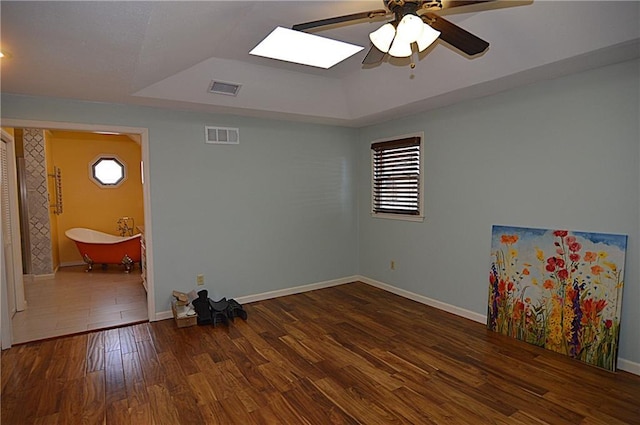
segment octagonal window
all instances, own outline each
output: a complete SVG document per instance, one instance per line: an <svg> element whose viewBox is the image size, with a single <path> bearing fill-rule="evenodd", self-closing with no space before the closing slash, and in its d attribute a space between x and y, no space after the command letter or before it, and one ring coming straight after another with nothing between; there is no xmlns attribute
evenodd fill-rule
<svg viewBox="0 0 640 425"><path fill-rule="evenodd" d="M97 158L91 163L91 179L97 184L102 187L118 187L126 178L126 168L123 161L114 156L108 156L104 155Z"/></svg>

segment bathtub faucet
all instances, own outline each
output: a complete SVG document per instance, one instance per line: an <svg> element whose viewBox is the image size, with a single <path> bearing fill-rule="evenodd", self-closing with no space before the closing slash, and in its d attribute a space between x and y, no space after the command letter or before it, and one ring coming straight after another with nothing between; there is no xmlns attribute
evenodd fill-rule
<svg viewBox="0 0 640 425"><path fill-rule="evenodd" d="M125 217L118 218L117 225L117 230L121 236L133 236L134 228L134 219L131 217Z"/></svg>

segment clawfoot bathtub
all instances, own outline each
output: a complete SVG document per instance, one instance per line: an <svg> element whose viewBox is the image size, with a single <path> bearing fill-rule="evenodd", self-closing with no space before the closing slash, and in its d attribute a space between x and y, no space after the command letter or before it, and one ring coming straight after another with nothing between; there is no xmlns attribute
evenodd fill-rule
<svg viewBox="0 0 640 425"><path fill-rule="evenodd" d="M94 263L103 264L123 264L127 273L131 271L135 262L140 262L141 258L141 249L140 240L141 234L127 237L116 236L90 229L82 228L73 228L66 231L65 234L68 238L74 241L83 259L88 266L87 271L91 271Z"/></svg>

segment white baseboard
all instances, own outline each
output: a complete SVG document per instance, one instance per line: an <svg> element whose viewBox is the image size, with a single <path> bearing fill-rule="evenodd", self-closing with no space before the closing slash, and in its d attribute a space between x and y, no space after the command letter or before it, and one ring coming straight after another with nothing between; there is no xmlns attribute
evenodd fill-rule
<svg viewBox="0 0 640 425"><path fill-rule="evenodd" d="M486 323L486 316L475 312L471 311L449 304L401 289L385 283L368 278L364 276L357 276L358 280L369 285L376 287L395 294L447 312L481 323Z"/></svg>
<svg viewBox="0 0 640 425"><path fill-rule="evenodd" d="M171 319L173 318L173 314L171 310L167 310L169 311L158 312L155 314L155 318L149 320L152 321L157 321Z"/></svg>
<svg viewBox="0 0 640 425"><path fill-rule="evenodd" d="M268 299L306 292L318 289L321 289L353 282L359 280L359 276L352 276L348 277L332 280L294 287L277 290L263 293L235 298L235 300L242 304L260 301Z"/></svg>
<svg viewBox="0 0 640 425"><path fill-rule="evenodd" d="M359 280L359 276L348 277L305 285L277 290L234 298L239 304L244 304L290 295L336 286L353 282ZM153 321L165 320L173 317L172 311L157 312Z"/></svg>
<svg viewBox="0 0 640 425"><path fill-rule="evenodd" d="M640 363L635 362L621 358L617 358L617 369L626 371L627 372L640 376Z"/></svg>

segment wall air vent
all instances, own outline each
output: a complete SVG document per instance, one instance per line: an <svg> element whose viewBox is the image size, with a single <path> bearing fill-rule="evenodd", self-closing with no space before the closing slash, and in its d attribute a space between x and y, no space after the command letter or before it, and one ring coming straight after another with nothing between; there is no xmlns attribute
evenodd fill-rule
<svg viewBox="0 0 640 425"><path fill-rule="evenodd" d="M221 94L231 96L236 96L241 86L241 85L233 83L224 82L218 81L211 81L209 87L208 92L216 94Z"/></svg>
<svg viewBox="0 0 640 425"><path fill-rule="evenodd" d="M239 129L237 128L218 127L210 126L205 126L205 142L208 144L239 144Z"/></svg>

